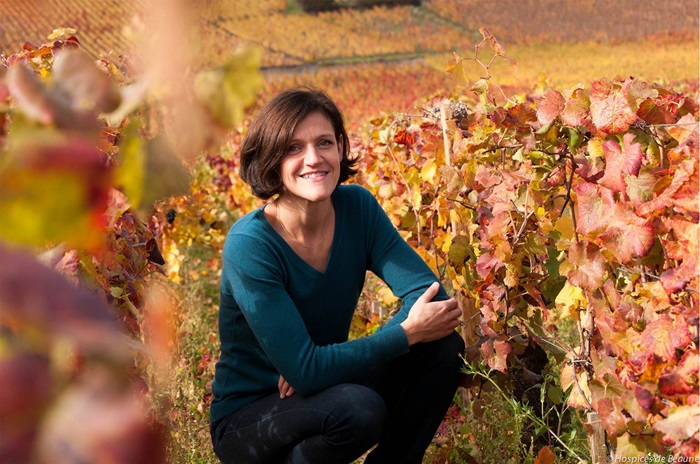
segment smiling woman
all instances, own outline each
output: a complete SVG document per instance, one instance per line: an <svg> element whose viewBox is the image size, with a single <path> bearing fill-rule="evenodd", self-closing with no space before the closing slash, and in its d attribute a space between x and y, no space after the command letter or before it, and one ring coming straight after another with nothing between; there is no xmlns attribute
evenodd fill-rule
<svg viewBox="0 0 700 464"><path fill-rule="evenodd" d="M221 357L216 366L211 411L211 432L215 452L223 462L254 463L349 463L377 444L364 462L419 464L457 389L464 343L455 331L462 313L455 300L449 297L425 263L403 240L371 194L360 186L340 184L355 173L356 159L350 156L341 112L325 93L310 89L294 89L280 93L268 103L251 125L241 150L241 175L258 197L275 200L241 218L230 230L224 247L219 318ZM385 281L404 304L401 311L373 335L348 342L349 329L367 271L371 271Z"/></svg>

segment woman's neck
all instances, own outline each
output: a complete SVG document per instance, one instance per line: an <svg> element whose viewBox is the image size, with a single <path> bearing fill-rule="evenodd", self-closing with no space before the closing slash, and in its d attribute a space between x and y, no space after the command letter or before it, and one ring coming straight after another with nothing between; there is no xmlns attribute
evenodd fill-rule
<svg viewBox="0 0 700 464"><path fill-rule="evenodd" d="M294 201L280 197L272 203L273 211L268 212L274 219L279 233L287 239L304 248L313 248L322 244L327 237L328 226L334 213L332 203L330 199L319 203Z"/></svg>

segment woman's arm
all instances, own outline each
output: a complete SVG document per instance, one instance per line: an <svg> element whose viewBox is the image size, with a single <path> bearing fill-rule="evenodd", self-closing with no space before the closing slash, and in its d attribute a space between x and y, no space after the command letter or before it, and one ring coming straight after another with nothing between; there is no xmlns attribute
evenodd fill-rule
<svg viewBox="0 0 700 464"><path fill-rule="evenodd" d="M390 320L385 327L399 324L404 330L410 345L442 338L450 334L458 326L461 315L461 310L454 299L449 297L432 271L423 260L402 238L376 200L369 192L364 191L362 208L367 219L367 231L366 240L369 268L387 284L395 295L403 301L403 308Z"/></svg>

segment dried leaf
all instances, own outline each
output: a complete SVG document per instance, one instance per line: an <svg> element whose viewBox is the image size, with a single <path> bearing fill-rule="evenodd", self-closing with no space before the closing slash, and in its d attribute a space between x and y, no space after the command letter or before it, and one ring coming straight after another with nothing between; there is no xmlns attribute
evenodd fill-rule
<svg viewBox="0 0 700 464"><path fill-rule="evenodd" d="M534 464L554 464L556 461L556 456L551 450L548 446L545 446L540 449L536 458L535 459Z"/></svg>

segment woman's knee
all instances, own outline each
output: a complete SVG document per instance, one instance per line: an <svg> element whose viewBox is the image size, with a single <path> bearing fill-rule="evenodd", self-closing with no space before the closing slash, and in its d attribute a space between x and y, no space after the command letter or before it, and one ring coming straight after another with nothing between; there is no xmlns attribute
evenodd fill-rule
<svg viewBox="0 0 700 464"><path fill-rule="evenodd" d="M432 357L448 364L455 363L461 365L462 359L465 349L465 343L461 336L456 332L452 332L450 335L441 339L431 342L429 349Z"/></svg>
<svg viewBox="0 0 700 464"><path fill-rule="evenodd" d="M456 356L457 358L461 358L465 351L465 343L461 335L457 332L453 332L448 336L441 340L444 341L444 352L446 356Z"/></svg>
<svg viewBox="0 0 700 464"><path fill-rule="evenodd" d="M343 384L338 386L338 393L342 400L338 405L338 421L342 427L349 432L350 436L355 437L363 436L369 442L373 443L378 440L383 430L387 415L387 407L381 396L371 388L356 384Z"/></svg>

